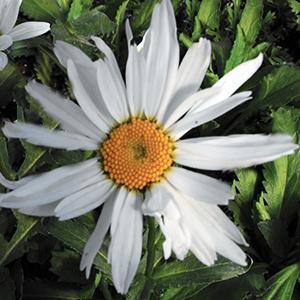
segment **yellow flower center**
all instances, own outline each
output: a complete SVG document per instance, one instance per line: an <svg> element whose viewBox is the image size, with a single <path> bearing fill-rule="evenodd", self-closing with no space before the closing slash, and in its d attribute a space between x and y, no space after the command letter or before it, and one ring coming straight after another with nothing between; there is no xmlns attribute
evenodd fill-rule
<svg viewBox="0 0 300 300"><path fill-rule="evenodd" d="M173 151L173 144L168 136L158 127L156 123L149 120L135 119L127 123L125 123L110 132L109 138L103 144L100 150L100 153L103 159L103 167L110 177L113 180L118 184L122 184L131 189L142 189L150 184L160 180L166 170L172 165L173 161L172 155Z"/></svg>

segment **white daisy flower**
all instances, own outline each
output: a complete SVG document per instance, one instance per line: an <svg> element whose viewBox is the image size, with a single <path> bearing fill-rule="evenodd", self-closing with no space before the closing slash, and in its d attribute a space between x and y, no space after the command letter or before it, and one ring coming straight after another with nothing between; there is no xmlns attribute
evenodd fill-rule
<svg viewBox="0 0 300 300"><path fill-rule="evenodd" d="M29 39L41 35L50 30L50 24L45 22L26 22L18 25L14 27L19 13L19 10L22 0L1 0L0 3L0 71L4 69L8 62L7 55L3 51L9 48L13 42Z"/></svg>
<svg viewBox="0 0 300 300"><path fill-rule="evenodd" d="M217 205L225 205L234 198L230 185L184 167L189 167L204 170L230 170L267 162L292 153L298 148L289 135L239 135L180 139L190 130L216 118L251 98L251 92L233 93L258 70L263 60L263 55L240 65L223 77L211 88L198 91L210 61L211 47L209 40L202 39L190 48L179 65L179 50L174 13L169 0L163 0L154 10L150 27L140 45L133 44L129 23L126 24L129 54L127 63L125 84L113 53L103 40L97 37L91 37L96 45L105 55L105 59L93 62L80 50L64 42L58 41L55 47L55 52L62 65L66 67L78 105L34 81L27 85L26 90L44 109L50 116L60 122L61 130L52 130L31 124L6 122L3 131L7 137L25 139L32 144L72 150L95 150L95 158L70 166L65 166L40 175L13 182L0 178L2 184L13 191L1 196L1 206L18 209L25 214L36 216L57 216L61 221L77 217L103 205L102 211L95 229L84 250L80 268L89 276L94 259L109 229L111 237L109 255L114 285L119 293L126 293L136 273L142 252L143 215L155 216L165 237L163 248L166 260L173 253L182 260L189 250L203 263L211 267L217 259L217 253L241 265L246 265L246 256L237 244L246 245L243 236Z"/></svg>

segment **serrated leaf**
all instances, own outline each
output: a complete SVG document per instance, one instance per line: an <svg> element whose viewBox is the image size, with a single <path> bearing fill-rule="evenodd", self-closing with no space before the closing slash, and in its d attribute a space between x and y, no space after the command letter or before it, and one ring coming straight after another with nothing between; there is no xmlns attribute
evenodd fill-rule
<svg viewBox="0 0 300 300"><path fill-rule="evenodd" d="M113 38L114 42L118 42L119 41L121 30L122 32L123 23L126 11L129 0L127 0L123 2L118 9L116 14L115 21L116 27L115 32Z"/></svg>
<svg viewBox="0 0 300 300"><path fill-rule="evenodd" d="M72 26L76 32L76 33L86 37L89 39L91 35L97 35L102 36L107 35L112 33L115 27L115 23L112 21L110 19L106 14L102 12L97 9L93 9L85 13L75 20L76 21L71 22Z"/></svg>
<svg viewBox="0 0 300 300"><path fill-rule="evenodd" d="M283 204L285 191L287 187L288 165L288 157L283 157L271 163L265 165L263 173L265 180L263 183L266 191L265 198L268 206L267 207L269 213L272 218L277 218L280 216L281 210Z"/></svg>
<svg viewBox="0 0 300 300"><path fill-rule="evenodd" d="M214 30L218 29L220 21L220 9L221 1L219 0L203 0L201 3L199 11L197 17L200 21L201 23L204 27L214 31Z"/></svg>
<svg viewBox="0 0 300 300"><path fill-rule="evenodd" d="M11 180L13 180L16 176L16 174L14 170L13 170L9 161L8 151L7 147L6 138L0 136L0 172L7 178Z"/></svg>
<svg viewBox="0 0 300 300"><path fill-rule="evenodd" d="M87 55L92 56L94 53L96 48L93 43L90 42L90 37L94 35L102 37L111 35L115 29L115 24L110 19L107 15L100 11L96 7L96 9L91 10L84 13L74 21L66 23L60 22L56 22L52 27L52 33L55 40L62 40L72 44L84 51Z"/></svg>
<svg viewBox="0 0 300 300"><path fill-rule="evenodd" d="M271 300L275 299L286 300L291 300L293 293L295 285L300 274L300 264L299 263L288 266L276 274L268 280L268 285L266 290L260 299L264 300Z"/></svg>
<svg viewBox="0 0 300 300"><path fill-rule="evenodd" d="M75 20L83 14L83 13L91 8L93 3L93 0L73 0L68 15L68 21L70 21L70 22Z"/></svg>
<svg viewBox="0 0 300 300"><path fill-rule="evenodd" d="M51 79L52 67L50 58L45 52L41 51L40 51L36 57L36 63L34 67L35 69L37 78L41 81L44 85L51 86Z"/></svg>
<svg viewBox="0 0 300 300"><path fill-rule="evenodd" d="M160 0L150 0L148 1L144 1L134 12L134 18L133 25L134 31L139 31L146 28L148 25L149 24L153 9L158 2Z"/></svg>
<svg viewBox="0 0 300 300"><path fill-rule="evenodd" d="M249 107L250 110L254 109L255 106L261 109L265 108L270 105L275 108L281 106L285 105L289 103L300 99L300 68L295 66L287 66L282 66L272 71L266 76L264 77L259 89L258 93L253 101Z"/></svg>
<svg viewBox="0 0 300 300"><path fill-rule="evenodd" d="M4 70L0 72L0 96L1 94L0 103L0 107L1 109L5 108L6 105L13 100L14 96L14 91L17 85L18 86L22 87L26 84L24 78L20 72L17 68L17 67L12 64L9 63L4 69Z"/></svg>
<svg viewBox="0 0 300 300"><path fill-rule="evenodd" d="M293 213L294 210L297 209L297 204L300 194L300 182L299 178L300 158L299 150L293 155L286 156L264 165L263 175L265 180L263 182L266 193L263 195L267 205L266 209L273 219L279 218ZM296 109L288 109L281 108L277 112L273 113L274 121L273 127L275 132L283 133L284 131L294 137L295 142L298 142L298 138L300 133L300 110Z"/></svg>
<svg viewBox="0 0 300 300"><path fill-rule="evenodd" d="M73 1L70 8L68 15L68 21L73 21L75 20L82 14L83 10L83 6L81 2L81 0L73 0Z"/></svg>
<svg viewBox="0 0 300 300"><path fill-rule="evenodd" d="M52 0L53 1L45 0L23 0L21 8L21 11L26 15L33 19L34 19L38 21L55 22L57 19L62 20L64 19L64 13L63 11L56 1Z"/></svg>
<svg viewBox="0 0 300 300"><path fill-rule="evenodd" d="M233 47L231 51L230 57L226 63L225 72L226 73L233 69L236 66L248 59L253 57L249 57L249 53L254 45L256 39L260 31L262 23L263 4L261 0L248 0L242 14L240 22L237 27L237 32ZM255 53L253 51L253 56Z"/></svg>
<svg viewBox="0 0 300 300"><path fill-rule="evenodd" d="M87 220L85 216L73 220L60 222L56 220L49 223L46 228L47 232L52 235L72 249L81 255L86 244L92 232L85 223ZM95 266L110 278L110 267L107 261L107 257L101 249L97 255L94 262ZM90 224L90 226L94 226L94 224Z"/></svg>
<svg viewBox="0 0 300 300"><path fill-rule="evenodd" d="M17 220L17 228L13 236L5 246L0 249L1 253L0 258L0 266L8 264L11 261L23 255L28 250L25 246L28 239L30 237L36 232L36 228L38 224L39 220L35 218L28 217L22 214L15 211L14 213Z"/></svg>
<svg viewBox="0 0 300 300"><path fill-rule="evenodd" d="M220 258L214 265L209 267L202 264L199 261L195 256L191 255L182 261L176 261L165 264L156 270L153 276L153 279L156 285L160 287L170 287L172 286L177 287L184 286L188 286L201 283L203 286L203 288L215 282L232 278L245 273L248 271L249 267L244 268L234 263L223 258Z"/></svg>
<svg viewBox="0 0 300 300"><path fill-rule="evenodd" d="M251 217L252 206L255 199L256 188L258 177L257 171L254 169L244 169L242 170L238 170L235 172L237 176L238 180L234 180L234 188L236 191L235 201L232 201L229 205L229 207L233 213L235 221L239 226L243 230L252 228L253 225Z"/></svg>

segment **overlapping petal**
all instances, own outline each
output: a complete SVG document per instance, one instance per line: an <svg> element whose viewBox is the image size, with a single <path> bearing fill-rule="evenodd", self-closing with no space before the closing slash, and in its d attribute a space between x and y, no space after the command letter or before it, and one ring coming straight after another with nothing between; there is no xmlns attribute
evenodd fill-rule
<svg viewBox="0 0 300 300"><path fill-rule="evenodd" d="M113 210L112 225L113 230L111 230L112 238L109 250L109 259L111 263L113 280L116 288L119 293L123 294L127 293L130 285L136 273L141 256L142 250L142 234L143 228L141 207L142 201L141 197L131 192L129 194L121 189L119 193L126 193L125 197L117 197L115 201L115 206Z"/></svg>
<svg viewBox="0 0 300 300"><path fill-rule="evenodd" d="M182 140L177 142L177 148L175 151L175 160L180 164L200 169L213 170L224 170L247 167L271 161L285 155L293 154L296 149L298 149L298 145L295 145L289 135L280 134L274 135L265 135L256 134L252 135L235 135L224 137L218 137L198 138Z"/></svg>

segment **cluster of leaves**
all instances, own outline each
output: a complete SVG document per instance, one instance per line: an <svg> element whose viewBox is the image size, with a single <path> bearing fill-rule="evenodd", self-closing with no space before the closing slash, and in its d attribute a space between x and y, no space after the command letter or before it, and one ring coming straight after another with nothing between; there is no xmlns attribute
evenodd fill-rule
<svg viewBox="0 0 300 300"><path fill-rule="evenodd" d="M155 226L151 221L145 229L143 257L136 278L127 296L122 298L112 287L110 268L106 257L108 240L97 255L92 275L88 281L79 270L80 255L86 242L94 227L99 211L90 213L75 220L59 222L55 219L41 219L27 217L16 212L4 209L0 210L0 299L16 299L180 299L296 299L300 297L299 281L300 277L300 173L300 153L258 167L224 174L217 173L211 174L232 182L237 195L227 212L242 231L251 246L246 250L249 256L249 267L243 268L221 258L214 267L206 268L191 255L182 262L174 259L164 262L161 245L164 239L157 227L155 235L148 234L148 227ZM300 98L300 69L295 65L299 62L296 51L299 33L299 1L247 0L222 1L218 0L172 0L178 23L178 32L183 54L190 45L202 36L209 38L213 45L213 58L204 82L204 86L210 86L224 74L242 62L255 57L260 52L265 53L265 66L241 89L254 91L254 99L217 120L194 130L189 134L194 136L265 132L286 132L294 137L295 142L299 142L300 128L300 109L296 107ZM103 1L81 0L23 0L19 18L51 22L51 33L33 40L15 43L9 52L11 62L0 75L0 118L18 119L42 124L53 129L58 125L47 116L37 104L24 93L24 86L28 79L35 78L73 99L66 72L57 60L53 52L53 40L64 40L77 46L94 59L103 57L90 40L91 35L101 36L113 49L124 71L127 54L124 33L124 19L129 16L137 42L141 37L149 24L152 11L158 0L119 0ZM33 146L23 141L7 141L0 132L0 171L11 180L33 173L80 161L90 156L89 152L54 150ZM147 246L153 244L156 250L154 255L148 255ZM0 187L0 192L5 192L4 188ZM149 264L155 267L149 270Z"/></svg>

